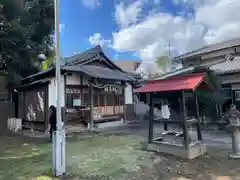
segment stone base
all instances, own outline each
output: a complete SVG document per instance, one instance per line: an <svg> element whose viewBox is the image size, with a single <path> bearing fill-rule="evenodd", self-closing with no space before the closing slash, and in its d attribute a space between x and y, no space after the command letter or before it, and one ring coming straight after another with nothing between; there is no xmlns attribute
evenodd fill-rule
<svg viewBox="0 0 240 180"><path fill-rule="evenodd" d="M229 155L229 159L240 159L240 154L233 154L233 153Z"/></svg>
<svg viewBox="0 0 240 180"><path fill-rule="evenodd" d="M119 120L110 122L105 122L97 123L93 125L93 129L92 130L108 128L112 127L116 127L124 124L124 120L123 119ZM88 129L90 129L90 123L88 123Z"/></svg>
<svg viewBox="0 0 240 180"><path fill-rule="evenodd" d="M147 143L147 142L143 144L144 149L146 149L150 151L152 151L169 154L183 158L188 159L194 159L199 156L201 156L205 154L207 150L205 145L200 142L196 142L195 144L191 145L190 145L189 149L186 149L184 146L180 145L174 145L169 143L155 142L155 141L151 144Z"/></svg>
<svg viewBox="0 0 240 180"><path fill-rule="evenodd" d="M101 128L116 127L124 124L124 121L123 120L119 120L117 121L110 122L98 123L93 126L96 128Z"/></svg>

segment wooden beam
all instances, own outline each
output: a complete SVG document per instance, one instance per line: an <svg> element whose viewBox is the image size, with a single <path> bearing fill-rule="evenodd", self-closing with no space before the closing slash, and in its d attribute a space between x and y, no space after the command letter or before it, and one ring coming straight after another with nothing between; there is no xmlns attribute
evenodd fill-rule
<svg viewBox="0 0 240 180"><path fill-rule="evenodd" d="M94 101L93 97L94 99L94 89L91 81L90 86L90 119L89 130L92 131L93 129L93 113Z"/></svg>
<svg viewBox="0 0 240 180"><path fill-rule="evenodd" d="M189 138L188 127L186 113L186 106L185 97L185 93L183 89L182 92L182 114L183 126L184 140L185 148L189 149Z"/></svg>
<svg viewBox="0 0 240 180"><path fill-rule="evenodd" d="M152 143L153 139L153 126L154 114L153 99L153 93L148 93L148 97L149 111L149 130L148 139L148 143Z"/></svg>
<svg viewBox="0 0 240 180"><path fill-rule="evenodd" d="M200 121L200 116L199 109L198 98L195 94L196 107L197 119L197 132L198 140L202 141L202 135Z"/></svg>

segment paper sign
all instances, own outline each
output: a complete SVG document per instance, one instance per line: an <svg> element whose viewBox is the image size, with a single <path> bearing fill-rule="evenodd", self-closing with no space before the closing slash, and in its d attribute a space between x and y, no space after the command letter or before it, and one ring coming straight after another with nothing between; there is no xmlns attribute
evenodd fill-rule
<svg viewBox="0 0 240 180"><path fill-rule="evenodd" d="M81 106L81 99L74 99L73 102L73 106Z"/></svg>

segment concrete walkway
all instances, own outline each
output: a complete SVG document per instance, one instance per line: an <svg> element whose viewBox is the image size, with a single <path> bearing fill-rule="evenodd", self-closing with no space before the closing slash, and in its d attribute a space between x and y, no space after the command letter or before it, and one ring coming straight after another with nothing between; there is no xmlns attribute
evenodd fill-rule
<svg viewBox="0 0 240 180"><path fill-rule="evenodd" d="M224 131L203 131L205 130L202 131L203 139L204 143L208 146L214 147L231 148L231 134ZM101 129L100 132L107 133L116 132L114 133L129 134L140 136L146 139L147 139L148 135L148 122L140 122L142 123L128 124L130 125L115 128L105 129ZM154 127L154 136L156 137L161 134L162 131L163 133L163 125L161 124L155 124ZM193 128L191 132L191 136L193 140L197 139L196 132ZM173 128L176 130L179 128Z"/></svg>

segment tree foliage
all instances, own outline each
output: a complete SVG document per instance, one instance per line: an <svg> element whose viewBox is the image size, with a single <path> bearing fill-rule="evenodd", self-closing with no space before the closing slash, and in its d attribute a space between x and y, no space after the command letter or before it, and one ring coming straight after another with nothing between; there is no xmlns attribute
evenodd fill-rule
<svg viewBox="0 0 240 180"><path fill-rule="evenodd" d="M169 63L170 59L169 56L165 55L161 56L157 57L157 58L156 62L160 70L161 68L162 72L163 73L164 73L168 72L170 67L169 68Z"/></svg>
<svg viewBox="0 0 240 180"><path fill-rule="evenodd" d="M222 105L224 102L224 98L221 93L221 86L222 84L220 78L216 75L214 71L210 70L209 68L203 67L196 67L194 71L195 73L200 72L205 72L205 79L209 86L211 87L212 91L206 90L196 90L195 93L198 97L199 101L201 105L200 110L201 108L201 114L204 116L208 117L212 120L215 121L219 119L219 115L216 107L218 106L216 105Z"/></svg>
<svg viewBox="0 0 240 180"><path fill-rule="evenodd" d="M0 46L1 60L6 66L9 76L12 80L14 76L19 76L24 77L30 74L35 73L39 70L39 64L40 64L38 56L41 53L45 54L46 58L52 55L53 36L54 22L54 15L53 0L0 0Z"/></svg>

